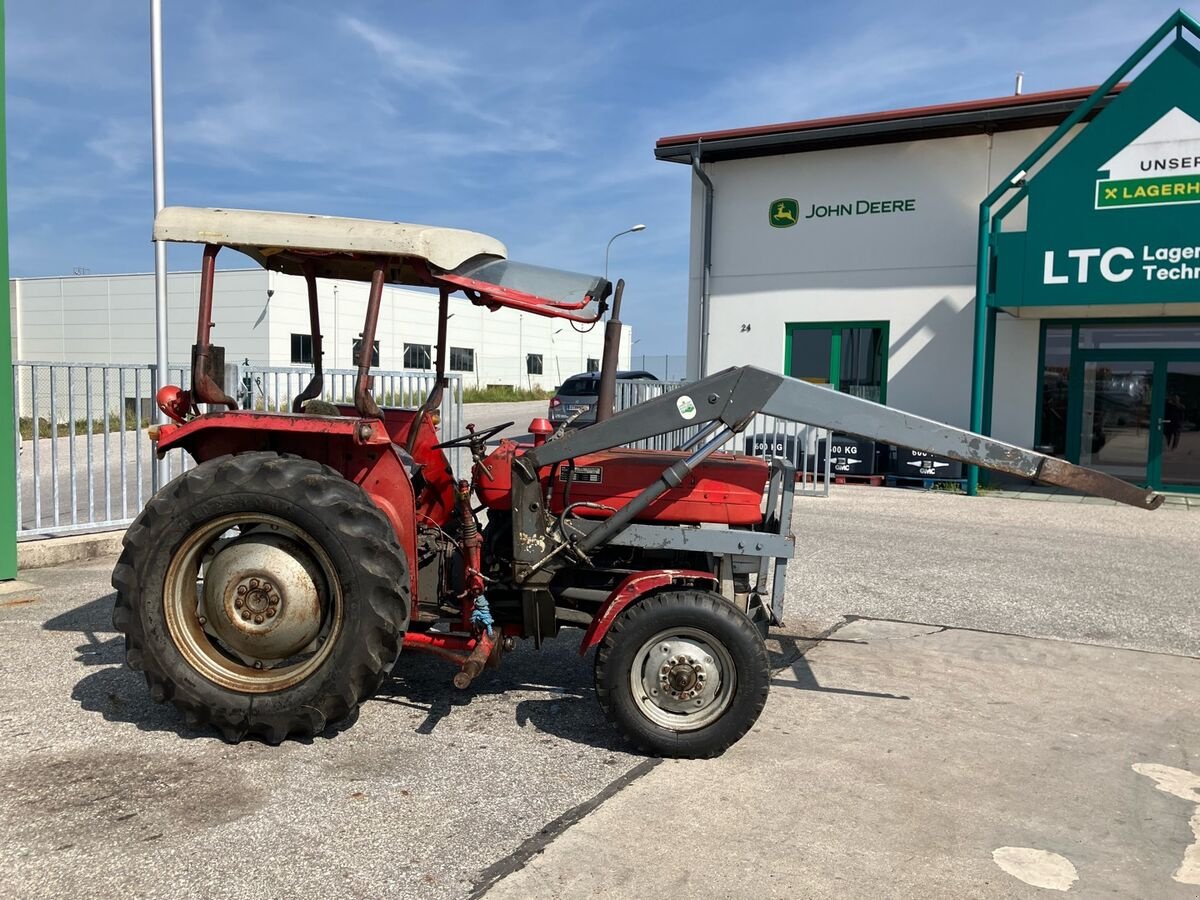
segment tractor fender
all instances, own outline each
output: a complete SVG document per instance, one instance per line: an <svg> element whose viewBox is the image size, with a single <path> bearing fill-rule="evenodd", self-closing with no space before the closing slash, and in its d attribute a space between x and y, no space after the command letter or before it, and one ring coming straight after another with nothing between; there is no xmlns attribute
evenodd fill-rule
<svg viewBox="0 0 1200 900"><path fill-rule="evenodd" d="M719 585L719 579L710 572L682 569L661 569L634 573L625 578L603 603L587 629L580 646L580 655L584 655L593 647L600 643L619 614L630 605L649 593L663 588L677 585L700 586L716 589Z"/></svg>

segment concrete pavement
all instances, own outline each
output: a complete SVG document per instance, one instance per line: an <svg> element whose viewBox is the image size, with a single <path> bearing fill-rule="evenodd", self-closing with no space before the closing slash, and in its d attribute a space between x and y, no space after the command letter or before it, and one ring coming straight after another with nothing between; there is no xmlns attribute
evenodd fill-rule
<svg viewBox="0 0 1200 900"><path fill-rule="evenodd" d="M777 676L766 712L750 735L716 761L665 761L601 805L488 891L487 900L608 897L819 898L1010 898L1063 890L1086 897L1193 898L1200 896L1200 863L1178 877L1194 835L1188 821L1200 804L1200 719L1195 712L1200 660L895 622L853 620ZM1157 765L1190 776L1199 788L1191 801L1156 788L1156 781L1141 771Z"/></svg>

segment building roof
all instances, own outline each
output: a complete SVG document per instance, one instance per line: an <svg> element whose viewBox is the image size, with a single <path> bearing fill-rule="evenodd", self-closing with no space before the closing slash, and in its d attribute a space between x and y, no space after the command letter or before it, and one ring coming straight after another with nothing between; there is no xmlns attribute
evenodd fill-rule
<svg viewBox="0 0 1200 900"><path fill-rule="evenodd" d="M1063 120L1097 89L1093 86L926 106L664 137L656 142L655 157L666 161L690 163L693 152L698 149L704 162L866 145L1055 126ZM1092 116L1126 86L1120 83L1097 106Z"/></svg>

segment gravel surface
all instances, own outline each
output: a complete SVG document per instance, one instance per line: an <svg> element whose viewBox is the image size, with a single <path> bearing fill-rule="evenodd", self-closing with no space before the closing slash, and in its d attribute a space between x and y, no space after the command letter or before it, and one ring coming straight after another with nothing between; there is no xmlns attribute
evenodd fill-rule
<svg viewBox="0 0 1200 900"><path fill-rule="evenodd" d="M151 704L141 677L121 666L121 642L111 629L110 559L22 574L45 587L40 595L0 599L0 781L0 862L7 874L0 896L157 897L454 897L466 895L482 872L504 860L553 821L621 779L641 763L603 719L591 690L591 661L577 656L579 632L572 629L537 652L523 645L466 693L451 688L449 667L432 658L406 653L380 696L365 704L354 725L308 743L227 745L208 733L189 730L171 707ZM797 500L798 558L792 566L787 599L788 632L795 638L815 635L849 615L901 619L1200 656L1196 577L1200 560L1200 515L1166 508L1151 514L1126 508L841 487L830 498Z"/></svg>
<svg viewBox="0 0 1200 900"><path fill-rule="evenodd" d="M793 527L798 557L789 567L787 615L791 626L816 633L848 615L898 619L1200 656L1200 515L1181 507L1164 506L1153 512L1103 503L1063 503L855 486L834 486L830 498L798 499Z"/></svg>

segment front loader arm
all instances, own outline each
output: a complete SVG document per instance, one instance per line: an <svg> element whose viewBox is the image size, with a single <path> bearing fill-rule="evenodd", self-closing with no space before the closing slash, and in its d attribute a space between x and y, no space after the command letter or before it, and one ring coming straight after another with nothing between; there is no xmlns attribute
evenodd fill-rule
<svg viewBox="0 0 1200 900"><path fill-rule="evenodd" d="M513 494L516 533L530 536L547 534L537 475L539 469L583 454L608 449L691 426L701 426L697 451L666 469L661 478L576 545L585 553L615 534L666 490L680 482L687 472L760 413L905 447L1087 493L1146 509L1158 508L1163 497L1115 477L985 436L751 366L724 370L622 411L606 420L548 442L514 461ZM518 565L531 563L552 547L529 545L517 548Z"/></svg>

